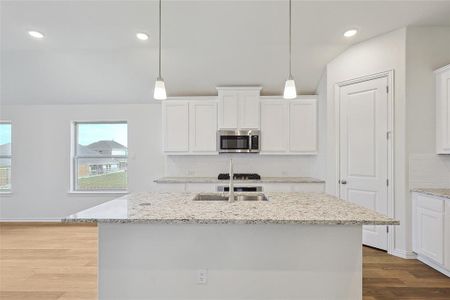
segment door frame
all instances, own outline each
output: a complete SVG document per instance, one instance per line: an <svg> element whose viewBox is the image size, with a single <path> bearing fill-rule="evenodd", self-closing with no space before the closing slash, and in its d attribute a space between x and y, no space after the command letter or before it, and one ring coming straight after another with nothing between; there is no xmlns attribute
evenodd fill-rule
<svg viewBox="0 0 450 300"><path fill-rule="evenodd" d="M395 197L394 188L395 184L394 171L394 165L395 157L394 153L395 137L394 119L395 113L395 107L394 103L395 99L395 93L394 70L388 70L388 71L377 73L370 75L359 77L336 83L334 89L335 130L335 165L336 172L335 177L335 190L338 196L340 196L340 186L339 182L340 176L340 111L341 89L343 87L376 79L383 78L387 78L388 90L388 130L387 134L388 148L388 186L388 198L387 200L388 216L394 219L395 209ZM392 225L387 225L387 252L391 255L394 251L394 246L395 232Z"/></svg>

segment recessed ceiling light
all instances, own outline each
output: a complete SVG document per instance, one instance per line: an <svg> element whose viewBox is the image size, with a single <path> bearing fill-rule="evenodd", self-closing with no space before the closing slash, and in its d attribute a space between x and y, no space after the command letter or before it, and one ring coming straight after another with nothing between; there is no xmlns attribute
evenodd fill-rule
<svg viewBox="0 0 450 300"><path fill-rule="evenodd" d="M148 40L149 37L148 34L144 33L137 33L136 36L138 39L143 41Z"/></svg>
<svg viewBox="0 0 450 300"><path fill-rule="evenodd" d="M42 32L34 31L28 31L28 34L33 37L39 39L40 39L44 38L44 34L40 33Z"/></svg>
<svg viewBox="0 0 450 300"><path fill-rule="evenodd" d="M357 34L358 30L356 29L349 29L351 30L347 30L344 34L345 37L351 37Z"/></svg>

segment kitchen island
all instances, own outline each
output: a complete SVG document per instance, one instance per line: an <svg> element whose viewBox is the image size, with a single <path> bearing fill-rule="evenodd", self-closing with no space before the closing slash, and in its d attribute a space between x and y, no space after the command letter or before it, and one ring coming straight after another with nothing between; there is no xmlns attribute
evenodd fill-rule
<svg viewBox="0 0 450 300"><path fill-rule="evenodd" d="M195 193L135 193L116 199L67 217L64 222L97 222L99 227L99 299L362 299L362 225L398 225L397 221L351 203L320 193L265 193L270 201L193 201Z"/></svg>

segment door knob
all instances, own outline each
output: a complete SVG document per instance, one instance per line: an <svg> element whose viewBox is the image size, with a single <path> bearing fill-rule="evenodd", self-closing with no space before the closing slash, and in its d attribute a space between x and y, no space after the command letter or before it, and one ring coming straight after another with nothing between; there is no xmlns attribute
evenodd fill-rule
<svg viewBox="0 0 450 300"><path fill-rule="evenodd" d="M343 185L347 184L347 181L346 180L341 180L341 184L345 184Z"/></svg>

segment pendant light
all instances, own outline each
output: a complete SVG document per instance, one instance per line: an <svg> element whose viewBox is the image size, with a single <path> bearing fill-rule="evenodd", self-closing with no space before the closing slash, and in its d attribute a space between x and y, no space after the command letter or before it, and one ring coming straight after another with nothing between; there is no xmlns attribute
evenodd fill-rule
<svg viewBox="0 0 450 300"><path fill-rule="evenodd" d="M159 71L158 76L155 83L154 92L154 99L160 100L164 100L167 99L166 91L165 86L164 80L161 75L161 0L159 0Z"/></svg>
<svg viewBox="0 0 450 300"><path fill-rule="evenodd" d="M291 34L292 20L291 22L292 16L291 9L292 5L291 0L289 0L289 74L288 78L285 83L284 91L283 96L284 99L294 99L297 97L297 93L294 79L292 75L291 67L292 47L292 39Z"/></svg>

